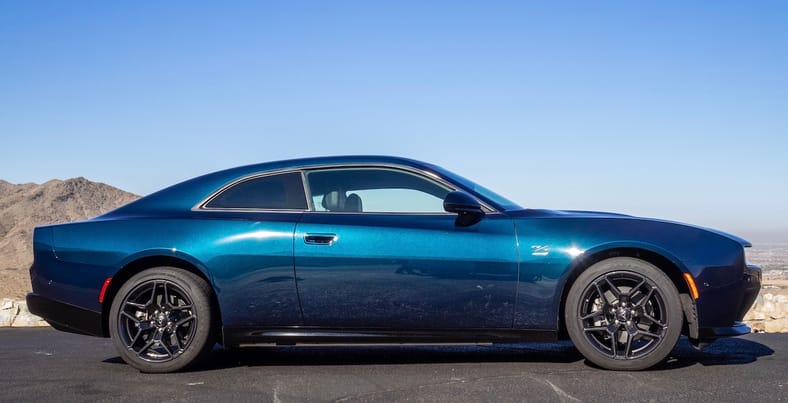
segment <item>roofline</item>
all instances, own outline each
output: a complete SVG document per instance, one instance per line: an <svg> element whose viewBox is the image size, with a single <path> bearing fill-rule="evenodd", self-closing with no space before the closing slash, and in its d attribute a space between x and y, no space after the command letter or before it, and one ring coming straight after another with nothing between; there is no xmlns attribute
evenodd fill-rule
<svg viewBox="0 0 788 403"><path fill-rule="evenodd" d="M249 170L269 170L289 168L302 168L311 166L328 165L347 163L368 163L372 164L387 163L391 164L413 166L423 168L430 168L434 165L425 162L409 158L387 155L335 155L328 156L303 157L262 162L235 167L220 171Z"/></svg>

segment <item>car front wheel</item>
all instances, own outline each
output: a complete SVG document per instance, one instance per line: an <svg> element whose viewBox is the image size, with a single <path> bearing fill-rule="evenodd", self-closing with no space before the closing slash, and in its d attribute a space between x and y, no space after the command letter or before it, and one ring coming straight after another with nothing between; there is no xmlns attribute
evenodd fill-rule
<svg viewBox="0 0 788 403"><path fill-rule="evenodd" d="M651 264L642 260L628 257L618 257L601 261L588 268L577 278L568 295L565 308L565 321L568 333L575 346L588 360L601 367L613 370L640 370L648 368L664 360L676 345L683 323L683 318L678 291L666 274Z"/></svg>
<svg viewBox="0 0 788 403"><path fill-rule="evenodd" d="M194 364L210 352L214 342L216 320L211 308L211 291L209 285L197 275L174 267L158 267L143 271L132 277L121 287L112 303L109 320L110 337L124 361L143 372L159 373L177 371Z"/></svg>

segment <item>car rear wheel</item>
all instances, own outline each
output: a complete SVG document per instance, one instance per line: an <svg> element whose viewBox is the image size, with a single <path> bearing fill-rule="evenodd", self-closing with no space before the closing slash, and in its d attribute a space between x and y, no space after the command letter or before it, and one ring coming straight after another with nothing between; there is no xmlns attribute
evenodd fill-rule
<svg viewBox="0 0 788 403"><path fill-rule="evenodd" d="M126 363L143 372L159 373L177 371L194 364L210 352L215 342L215 317L211 308L211 291L209 285L197 275L174 267L156 267L139 273L127 281L120 289L112 303L109 320L110 335L117 350Z"/></svg>
<svg viewBox="0 0 788 403"><path fill-rule="evenodd" d="M666 274L651 264L642 260L628 257L618 257L601 261L588 268L577 278L568 295L565 308L565 323L570 337L578 350L590 361L603 368L614 370L640 370L648 368L664 360L676 345L683 325L683 320L678 291Z"/></svg>

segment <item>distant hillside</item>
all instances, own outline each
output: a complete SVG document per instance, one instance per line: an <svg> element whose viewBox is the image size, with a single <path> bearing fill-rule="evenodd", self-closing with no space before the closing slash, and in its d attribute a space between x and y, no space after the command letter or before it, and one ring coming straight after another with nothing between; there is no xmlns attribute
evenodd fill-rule
<svg viewBox="0 0 788 403"><path fill-rule="evenodd" d="M40 185L36 184L12 184L0 179L0 297L22 297L30 288L28 269L32 262L32 235L34 227L38 225L75 221L94 217L137 199L138 196L102 183L92 182L83 177L65 180L52 180Z"/></svg>

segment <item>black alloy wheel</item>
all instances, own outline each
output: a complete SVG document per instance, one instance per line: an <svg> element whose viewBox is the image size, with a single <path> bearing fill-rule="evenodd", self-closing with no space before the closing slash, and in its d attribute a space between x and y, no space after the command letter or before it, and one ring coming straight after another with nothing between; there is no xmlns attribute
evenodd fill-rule
<svg viewBox="0 0 788 403"><path fill-rule="evenodd" d="M664 360L673 349L680 335L683 319L678 292L669 278L658 268L644 261L633 258L613 258L594 264L582 273L571 288L565 309L565 320L570 337L577 348L590 361L606 369L621 370L638 370L648 368Z"/></svg>
<svg viewBox="0 0 788 403"><path fill-rule="evenodd" d="M170 267L159 267L144 271L134 276L122 286L113 302L110 314L110 335L118 351L126 362L143 372L170 372L182 369L195 363L209 352L214 343L215 316L211 308L210 288L204 280L192 273Z"/></svg>

